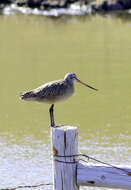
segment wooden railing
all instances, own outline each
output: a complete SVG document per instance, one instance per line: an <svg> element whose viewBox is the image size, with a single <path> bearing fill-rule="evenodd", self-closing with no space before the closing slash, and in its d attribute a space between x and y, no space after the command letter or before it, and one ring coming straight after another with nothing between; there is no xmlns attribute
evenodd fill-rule
<svg viewBox="0 0 131 190"><path fill-rule="evenodd" d="M83 163L78 159L77 155L79 155L78 152L78 130L76 127L66 126L59 126L57 127L52 127L51 130L52 147L53 161L53 174L54 178L53 187L54 190L79 190L81 185L82 186L86 186L101 187L111 188L126 189L131 190L131 168L124 168L116 166L112 167L101 165L90 166L90 165Z"/></svg>

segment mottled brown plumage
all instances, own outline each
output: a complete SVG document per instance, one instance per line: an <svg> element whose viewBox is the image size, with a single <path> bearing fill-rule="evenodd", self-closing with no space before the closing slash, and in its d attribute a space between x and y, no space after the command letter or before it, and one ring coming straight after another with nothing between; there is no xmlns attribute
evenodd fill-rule
<svg viewBox="0 0 131 190"><path fill-rule="evenodd" d="M45 84L35 89L25 93L21 95L21 99L24 100L30 101L35 101L52 104L51 108L50 109L50 117L52 111L52 117L53 115L53 109L54 105L53 104L59 101L61 101L69 98L74 92L74 83L75 81L80 83L94 90L98 90L82 82L77 78L76 74L72 73L69 73L65 75L64 79L56 81L53 81ZM55 125L53 120L52 119L50 120L54 123L51 123L51 126L53 126Z"/></svg>

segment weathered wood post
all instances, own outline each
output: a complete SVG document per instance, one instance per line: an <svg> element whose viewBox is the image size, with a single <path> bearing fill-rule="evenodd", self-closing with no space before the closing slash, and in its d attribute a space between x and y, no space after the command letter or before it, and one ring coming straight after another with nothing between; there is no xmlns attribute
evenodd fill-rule
<svg viewBox="0 0 131 190"><path fill-rule="evenodd" d="M77 163L74 157L65 157L67 156L74 155L78 154L78 131L76 127L66 126L59 126L61 127L51 128L52 143L53 159L53 165L54 185L54 190L79 190L79 188L77 184ZM60 156L66 156L64 157L58 157Z"/></svg>

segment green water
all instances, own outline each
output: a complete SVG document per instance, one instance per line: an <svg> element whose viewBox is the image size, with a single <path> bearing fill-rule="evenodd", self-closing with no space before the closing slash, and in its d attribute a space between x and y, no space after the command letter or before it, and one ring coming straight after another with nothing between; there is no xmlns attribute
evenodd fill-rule
<svg viewBox="0 0 131 190"><path fill-rule="evenodd" d="M131 100L130 96L131 92L130 84L131 76L131 21L123 21L119 18L106 18L98 16L90 17L63 17L58 19L46 18L34 16L22 16L0 16L0 62L1 66L0 73L0 82L1 86L0 91L0 149L0 174L1 188L12 187L19 185L29 185L52 181L51 174L50 142L49 133L49 104L40 104L29 102L24 102L19 99L20 92L35 88L46 82L62 78L68 72L75 72L81 80L88 83L94 87L100 89L97 92L80 85L76 84L76 91L74 96L67 101L55 105L55 118L57 125L61 124L66 125L73 125L79 127L79 136L80 150L85 153L113 164L130 165L131 147L130 148L131 138ZM86 187L80 189L95 189ZM52 187L45 187L45 189L52 189ZM95 188L99 190L102 188Z"/></svg>

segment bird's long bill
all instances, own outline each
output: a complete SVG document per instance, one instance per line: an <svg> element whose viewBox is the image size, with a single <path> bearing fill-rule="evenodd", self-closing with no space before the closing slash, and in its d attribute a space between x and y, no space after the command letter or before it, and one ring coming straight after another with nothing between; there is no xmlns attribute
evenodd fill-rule
<svg viewBox="0 0 131 190"><path fill-rule="evenodd" d="M99 89L94 88L83 82L78 79L77 78L77 82L78 82L88 87L89 88L90 88L97 91Z"/></svg>

